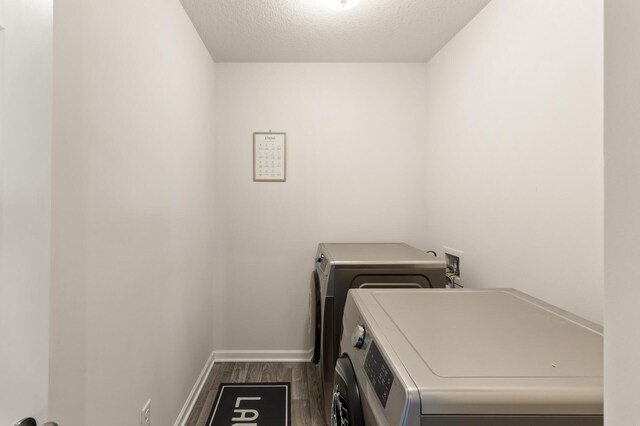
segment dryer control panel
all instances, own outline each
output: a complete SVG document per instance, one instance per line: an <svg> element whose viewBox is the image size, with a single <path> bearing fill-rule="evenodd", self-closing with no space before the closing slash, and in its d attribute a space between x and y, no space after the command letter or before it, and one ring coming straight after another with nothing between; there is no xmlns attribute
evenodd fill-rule
<svg viewBox="0 0 640 426"><path fill-rule="evenodd" d="M386 407L387 400L394 380L393 373L384 359L377 346L375 341L371 341L365 361L364 365L364 369L383 407Z"/></svg>

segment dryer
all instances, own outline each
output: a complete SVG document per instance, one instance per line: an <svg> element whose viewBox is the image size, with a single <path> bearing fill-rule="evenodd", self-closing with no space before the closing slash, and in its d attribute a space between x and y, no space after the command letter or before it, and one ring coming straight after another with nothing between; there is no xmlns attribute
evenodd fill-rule
<svg viewBox="0 0 640 426"><path fill-rule="evenodd" d="M344 307L349 289L378 287L391 288L441 288L445 286L446 280L445 276L446 264L444 260L404 243L321 243L318 247L316 258L316 269L312 272L311 287L311 295L315 297L315 303L311 302L314 339L315 342L313 360L318 365L324 398L324 410L327 420L329 415L334 372L339 353L339 345Z"/></svg>
<svg viewBox="0 0 640 426"><path fill-rule="evenodd" d="M341 343L342 355L337 364L332 399L331 425L376 426L601 426L603 422L603 335L601 327L513 289L485 290L457 289L399 290L350 290L346 303Z"/></svg>

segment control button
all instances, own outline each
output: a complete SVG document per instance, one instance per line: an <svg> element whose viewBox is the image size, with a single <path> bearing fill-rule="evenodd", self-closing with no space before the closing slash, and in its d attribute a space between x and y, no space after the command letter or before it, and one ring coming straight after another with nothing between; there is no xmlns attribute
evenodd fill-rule
<svg viewBox="0 0 640 426"><path fill-rule="evenodd" d="M365 330L364 326L360 325L357 325L354 330L351 337L351 342L354 347L358 349L362 348L365 338Z"/></svg>

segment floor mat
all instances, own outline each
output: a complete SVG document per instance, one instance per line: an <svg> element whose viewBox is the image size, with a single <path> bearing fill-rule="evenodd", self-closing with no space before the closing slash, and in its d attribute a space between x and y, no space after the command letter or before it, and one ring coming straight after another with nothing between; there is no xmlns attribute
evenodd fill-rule
<svg viewBox="0 0 640 426"><path fill-rule="evenodd" d="M274 426L290 426L291 411L290 400L290 383L221 383L217 395L206 424L208 426L228 426L232 424L254 424Z"/></svg>

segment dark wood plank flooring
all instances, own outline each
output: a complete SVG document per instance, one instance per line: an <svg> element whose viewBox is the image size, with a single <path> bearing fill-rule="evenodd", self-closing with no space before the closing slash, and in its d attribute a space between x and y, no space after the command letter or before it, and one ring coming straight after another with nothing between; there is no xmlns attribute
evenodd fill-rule
<svg viewBox="0 0 640 426"><path fill-rule="evenodd" d="M223 363L215 363L187 422L187 426L205 426L208 416L213 404L220 383L229 382L233 383L250 382L291 382L291 404L292 426L325 426L321 410L321 395L320 382L316 366L310 363L300 362L283 362L279 363L263 362L225 362Z"/></svg>

